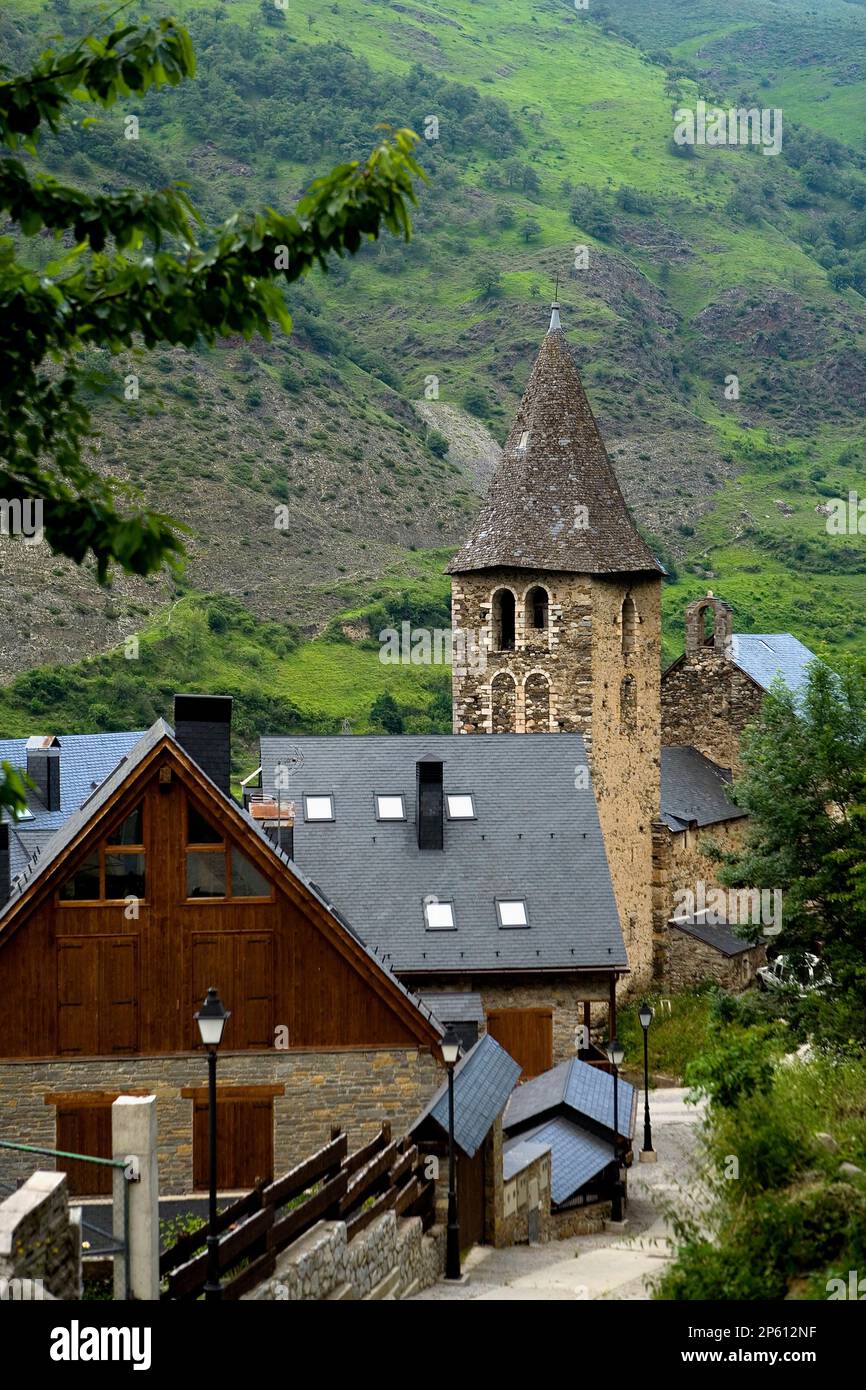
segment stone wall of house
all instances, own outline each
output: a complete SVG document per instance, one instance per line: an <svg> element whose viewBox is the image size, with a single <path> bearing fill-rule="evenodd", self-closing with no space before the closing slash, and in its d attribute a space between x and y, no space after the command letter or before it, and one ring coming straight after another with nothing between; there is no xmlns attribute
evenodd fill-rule
<svg viewBox="0 0 866 1390"><path fill-rule="evenodd" d="M0 1299L53 1298L63 1300L75 1300L81 1297L81 1226L70 1219L66 1176L61 1173L36 1170L20 1188L0 1203Z"/></svg>
<svg viewBox="0 0 866 1390"><path fill-rule="evenodd" d="M670 925L668 934L666 982L673 992L696 986L708 980L727 990L742 991L753 981L757 969L766 962L766 946L761 943L731 958L690 934Z"/></svg>
<svg viewBox="0 0 866 1390"><path fill-rule="evenodd" d="M548 1007L553 1008L553 1064L575 1055L575 1028L583 1022L582 1001L597 1001L592 1018L601 1020L602 1016L606 1028L609 987L607 976L588 974L578 977L543 977L510 983L488 983L484 976L472 980L472 989L480 994L485 1012L492 1009L516 1009Z"/></svg>
<svg viewBox="0 0 866 1390"><path fill-rule="evenodd" d="M498 1245L526 1244L532 1238L534 1242L545 1243L551 1239L553 1224L550 1207L550 1182L551 1166L550 1153L539 1156L503 1184L503 1221ZM531 1213L537 1213L534 1222Z"/></svg>
<svg viewBox="0 0 866 1390"><path fill-rule="evenodd" d="M424 1235L420 1218L399 1218L387 1211L349 1241L344 1222L320 1222L279 1255L274 1273L245 1298L259 1301L378 1300L407 1298L434 1283L444 1271L445 1227L435 1226Z"/></svg>
<svg viewBox="0 0 866 1390"><path fill-rule="evenodd" d="M273 1050L267 1053L224 1053L219 1058L218 1085L283 1085L286 1091L274 1098L274 1171L281 1174L329 1141L331 1126L339 1125L348 1133L350 1148L359 1146L377 1134L383 1120L390 1120L394 1135L403 1134L441 1083L442 1071L429 1053L406 1049L373 1049L304 1053ZM156 1057L0 1062L0 1125L5 1139L55 1148L55 1106L44 1103L46 1094L92 1091L153 1093L157 1099L160 1192L167 1194L191 1191L193 1174L193 1100L182 1096L181 1089L207 1085L206 1060L200 1053ZM0 1149L0 1181L26 1175L33 1163L26 1155Z"/></svg>
<svg viewBox="0 0 866 1390"><path fill-rule="evenodd" d="M650 979L653 959L652 876L652 825L659 815L659 754L661 731L659 679L661 627L659 581L654 575L605 577L551 573L537 574L505 568L453 577L452 604L454 630L475 639L485 658L481 670L454 665L452 679L454 732L538 732L544 727L544 708L549 731L581 732L586 744L613 884L632 974L623 982L623 989L640 989ZM508 588L515 598L516 626L514 650L495 650L495 593ZM548 593L548 627L542 631L532 629L526 622L526 596L541 582ZM623 632L622 607L629 594L635 606L635 620L627 635ZM540 676L549 682L549 701L540 698Z"/></svg>

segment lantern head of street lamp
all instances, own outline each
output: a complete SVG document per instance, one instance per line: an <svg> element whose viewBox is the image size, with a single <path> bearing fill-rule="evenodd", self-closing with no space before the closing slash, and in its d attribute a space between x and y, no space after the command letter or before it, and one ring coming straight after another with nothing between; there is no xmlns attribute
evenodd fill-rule
<svg viewBox="0 0 866 1390"><path fill-rule="evenodd" d="M654 1016L654 1012L651 1006L646 1002L642 1002L639 1009L638 1015L641 1026L645 1031L649 1028Z"/></svg>
<svg viewBox="0 0 866 1390"><path fill-rule="evenodd" d="M209 1049L218 1047L222 1039L225 1026L231 1015L230 1011L226 1011L215 987L210 987L201 1009L194 1016L198 1026L203 1044Z"/></svg>
<svg viewBox="0 0 866 1390"><path fill-rule="evenodd" d="M460 1040L453 1028L449 1026L440 1044L443 1059L446 1065L450 1068L455 1064L458 1058L460 1050Z"/></svg>
<svg viewBox="0 0 866 1390"><path fill-rule="evenodd" d="M604 1045L604 1050L610 1063L617 1068L621 1065L624 1058L624 1048L615 1038L607 1041Z"/></svg>

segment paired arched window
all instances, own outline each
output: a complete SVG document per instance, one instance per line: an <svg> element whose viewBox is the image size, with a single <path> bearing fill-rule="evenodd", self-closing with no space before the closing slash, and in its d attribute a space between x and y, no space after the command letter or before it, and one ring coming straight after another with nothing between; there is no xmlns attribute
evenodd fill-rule
<svg viewBox="0 0 866 1390"><path fill-rule="evenodd" d="M507 589L500 589L493 595L492 608L492 627L493 649L497 651L512 651L515 647L515 619L516 609L514 593Z"/></svg>
<svg viewBox="0 0 866 1390"><path fill-rule="evenodd" d="M535 586L527 592L525 600L525 629L527 637L547 631L549 623L549 598L547 590L541 586Z"/></svg>
<svg viewBox="0 0 866 1390"><path fill-rule="evenodd" d="M621 629L622 655L627 656L635 651L637 623L637 614L635 605L631 595L627 594L622 606L621 615Z"/></svg>

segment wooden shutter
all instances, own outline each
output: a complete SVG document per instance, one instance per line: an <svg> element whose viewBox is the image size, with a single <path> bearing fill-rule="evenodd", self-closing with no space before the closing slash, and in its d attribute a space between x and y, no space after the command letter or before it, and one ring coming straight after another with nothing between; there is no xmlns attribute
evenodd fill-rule
<svg viewBox="0 0 866 1390"><path fill-rule="evenodd" d="M258 1179L272 1180L273 1174L273 1097L252 1097L248 1098L217 1099L217 1186L220 1191L252 1188ZM194 1108L193 1163L194 1185L197 1190L207 1190L209 1182L208 1126L208 1100L195 1100Z"/></svg>
<svg viewBox="0 0 866 1390"><path fill-rule="evenodd" d="M487 1014L488 1033L522 1066L522 1081L550 1069L553 1064L553 1008L530 1008L526 1009L489 1010Z"/></svg>
<svg viewBox="0 0 866 1390"><path fill-rule="evenodd" d="M209 987L215 986L218 990L224 1006L234 1013L233 998L235 991L234 955L231 933L192 933L191 950L191 1003L189 1024L191 1045L200 1046L200 1035L192 1014L201 1007ZM226 1025L224 1045L228 1048L236 1047L236 1021L233 1016Z"/></svg>
<svg viewBox="0 0 866 1390"><path fill-rule="evenodd" d="M243 988L243 1013L242 1026L234 1044L239 1047L262 1048L272 1046L274 1037L273 1008L274 974L272 933L260 934L239 934L236 939L237 961L237 977L241 979Z"/></svg>
<svg viewBox="0 0 866 1390"><path fill-rule="evenodd" d="M136 1052L138 1048L138 999L137 942L132 938L114 938L101 941L100 1042L100 1052L104 1054L115 1052Z"/></svg>
<svg viewBox="0 0 866 1390"><path fill-rule="evenodd" d="M73 1107L58 1106L56 1121L56 1147L60 1150L107 1158L112 1157L111 1120L111 1100L107 1099L103 1102L96 1100L91 1104ZM113 1169L106 1166L57 1158L56 1168L67 1173L69 1195L80 1196L111 1195Z"/></svg>
<svg viewBox="0 0 866 1390"><path fill-rule="evenodd" d="M97 938L62 938L57 944L58 1038L58 1051L60 1055L95 1055L99 1053L98 986L99 978L99 942Z"/></svg>

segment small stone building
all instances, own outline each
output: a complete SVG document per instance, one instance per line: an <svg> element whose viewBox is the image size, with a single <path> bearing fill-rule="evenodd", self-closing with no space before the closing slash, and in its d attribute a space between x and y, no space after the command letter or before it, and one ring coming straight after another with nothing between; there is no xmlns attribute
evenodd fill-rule
<svg viewBox="0 0 866 1390"><path fill-rule="evenodd" d="M743 939L727 921L707 922L705 913L691 918L671 919L668 925L666 985L675 991L691 988L708 981L732 992L741 992L754 981L758 968L767 962L766 945L761 942L755 944Z"/></svg>
<svg viewBox="0 0 866 1390"><path fill-rule="evenodd" d="M740 741L745 728L757 719L764 697L778 675L796 694L805 684L809 663L815 659L814 654L790 634L734 634L732 608L711 592L690 604L685 611L686 640L684 653L666 669L661 680L662 746L692 746L720 766L738 771L740 759Z"/></svg>

